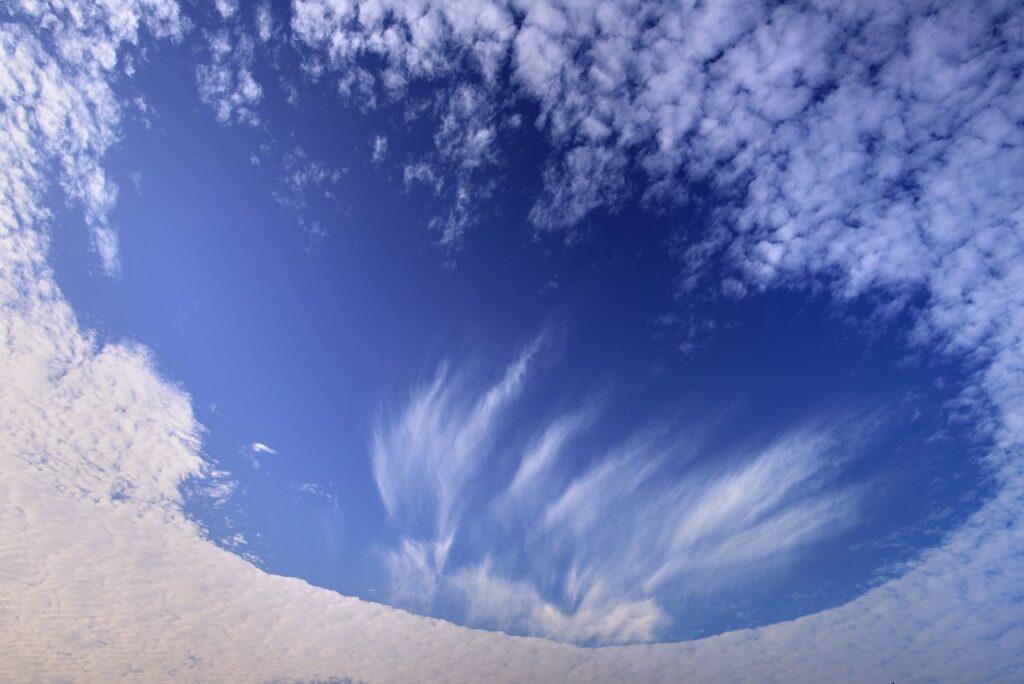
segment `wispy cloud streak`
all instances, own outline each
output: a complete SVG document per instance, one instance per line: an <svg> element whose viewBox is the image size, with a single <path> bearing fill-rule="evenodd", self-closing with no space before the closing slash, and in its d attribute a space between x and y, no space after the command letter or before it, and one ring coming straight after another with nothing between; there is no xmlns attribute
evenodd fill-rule
<svg viewBox="0 0 1024 684"><path fill-rule="evenodd" d="M693 456L699 446L663 427L628 436L617 446L591 454L574 447L599 421L601 410L593 405L538 426L534 437L528 438L519 463L504 481L478 480L472 494L484 510L465 522L468 534L460 536L459 509L471 495L465 484L478 471L499 472L510 420L520 433L529 423L515 401L527 384L530 349L515 360L493 386L473 393L467 376L442 368L431 382L415 390L398 419L380 422L374 435L373 465L383 502L403 535L385 556L397 601L428 608L436 597L457 602L475 623L557 638L599 643L653 639L671 623L667 602L710 592L755 574L760 560L789 561L798 549L856 524L861 502L858 490L836 485L837 476L862 437L840 423L828 427L812 422L766 443L695 460ZM450 566L449 553L461 542L460 564ZM493 546L479 540L503 540Z"/></svg>
<svg viewBox="0 0 1024 684"><path fill-rule="evenodd" d="M453 377L447 367L442 366L432 381L414 392L407 406L394 419L382 418L372 436L372 463L375 480L389 517L410 536L388 555L388 562L406 595L431 596L435 577L444 568L459 522L459 501L467 484L483 462L505 410L522 389L531 361L542 342L538 339L526 347L495 384L477 396L466 396L467 388L461 378Z"/></svg>

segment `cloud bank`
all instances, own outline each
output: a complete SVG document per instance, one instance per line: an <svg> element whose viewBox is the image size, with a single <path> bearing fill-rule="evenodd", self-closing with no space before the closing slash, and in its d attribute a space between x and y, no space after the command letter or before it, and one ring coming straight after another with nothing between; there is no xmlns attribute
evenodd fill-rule
<svg viewBox="0 0 1024 684"><path fill-rule="evenodd" d="M737 286L756 288L812 276L825 278L841 295L878 287L897 294L919 287L929 300L919 319L918 339L976 359L980 397L993 409L994 448L987 462L1000 489L969 521L897 578L841 607L781 624L684 643L591 649L462 628L271 576L212 544L181 514L180 484L203 473L198 426L184 392L158 375L143 348L99 343L77 322L47 266L45 190L52 178L83 207L102 264L116 270L116 243L106 218L115 195L101 167L103 154L116 139L120 108L111 90L120 50L132 49L143 29L157 36L181 35L177 5L159 0L89 2L12 2L16 22L0 23L0 378L0 508L0 678L10 681L286 681L344 677L368 681L963 681L1016 682L1024 676L1024 536L1020 521L1024 498L1024 383L1019 176L1021 16L1008 4L917 6L822 4L796 15L788 4L769 9L719 4L574 7L456 3L387 12L376 2L361 7L352 36L341 29L355 4L298 2L295 29L339 61L366 49L387 57L381 81L394 88L412 75L442 73L443 43L456 36L486 83L494 81L511 50L516 81L543 104L543 124L567 153L554 159L550 194L580 216L600 197L617 197L614 172L626 158L650 171L649 197L662 197L677 169L712 175L723 189L737 187L736 228L719 227L686 261L701 275L706 254L725 253ZM589 193L582 173L595 167L607 172L605 193ZM837 45L818 68L809 68L800 54ZM556 224L543 197L534 218L541 227ZM633 82L642 108L616 95ZM700 85L721 69L729 78Z"/></svg>

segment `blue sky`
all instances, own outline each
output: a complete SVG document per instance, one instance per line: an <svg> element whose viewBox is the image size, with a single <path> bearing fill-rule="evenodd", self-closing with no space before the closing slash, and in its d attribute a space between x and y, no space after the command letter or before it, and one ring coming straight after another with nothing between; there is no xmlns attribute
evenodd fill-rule
<svg viewBox="0 0 1024 684"><path fill-rule="evenodd" d="M259 582L269 599L223 603L223 616L256 612L260 601L314 606L279 623L307 624L324 634L382 604L460 625L588 647L592 657L560 649L520 667L552 680L575 658L589 658L576 675L620 676L640 651L613 662L599 646L686 641L644 676L666 678L676 658L697 658L708 678L746 662L716 648L768 654L775 635L809 628L822 650L848 629L844 643L869 645L867 617L893 610L887 600L912 612L904 628L933 623L934 605L952 605L947 634L891 637L895 676L937 666L936 650L990 648L984 680L1019 674L1022 615L1010 561L1020 555L1021 16L1010 7L116 2L79 10L13 5L4 11L6 366L20 380L1 397L14 446L5 464L13 502L57 490L84 493L4 534L34 539L10 566L25 585L63 530L122 547L126 583L177 581L139 568L170 566L161 557L206 573L186 590L169 583L159 608L180 615L188 603L210 604L203 627L176 632L179 656L201 679L217 679L216 659L203 647L223 596L203 593L204 582ZM425 655L411 652L366 667L355 659L276 664L281 678L406 679ZM10 635L9 673L107 673L73 642L71 666L40 661L31 647L47 623ZM387 612L375 649L435 625ZM854 648L842 662L851 681L872 666L879 647ZM771 675L811 681L829 662L803 665ZM50 593L75 597L73 578L51 572ZM154 681L176 672L172 657L147 663ZM531 660L518 640L494 641L514 661ZM67 561L106 576L95 551ZM87 427L78 427L84 404L61 397L97 396ZM122 527L122 510L167 527ZM479 661L451 665L468 682L485 667ZM106 626L95 642L134 648ZM120 613L110 624L144 624L148 616ZM295 632L296 654L322 638ZM241 635L231 648L244 660L253 643ZM296 590L282 575L327 590ZM444 632L448 649L471 632Z"/></svg>

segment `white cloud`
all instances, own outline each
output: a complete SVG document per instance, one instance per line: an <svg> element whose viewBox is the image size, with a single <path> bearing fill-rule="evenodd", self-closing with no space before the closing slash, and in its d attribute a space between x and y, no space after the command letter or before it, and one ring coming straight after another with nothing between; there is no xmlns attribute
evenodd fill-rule
<svg viewBox="0 0 1024 684"><path fill-rule="evenodd" d="M387 136L379 135L373 139L372 158L371 162L375 165L380 164L383 160L387 153L388 141Z"/></svg>
<svg viewBox="0 0 1024 684"><path fill-rule="evenodd" d="M256 81L252 72L252 64L255 46L251 36L236 29L223 28L207 36L210 61L196 67L196 77L200 99L214 110L217 121L223 124L242 123L252 126L258 125L260 120L255 108L263 98L262 86Z"/></svg>
<svg viewBox="0 0 1024 684"><path fill-rule="evenodd" d="M408 188L417 183L425 185L433 189L435 193L439 193L444 187L444 181L431 165L426 162L421 161L419 162L407 164L403 169L403 177L405 185Z"/></svg>
<svg viewBox="0 0 1024 684"><path fill-rule="evenodd" d="M381 82L401 90L412 79L443 76L462 49L472 54L485 43L498 60L510 60L511 84L490 80L495 71L480 67L491 98L505 96L507 86L539 107L538 123L554 147L542 191L530 217L539 228L569 230L596 208L615 209L633 190L626 181L629 168L645 172L636 188L651 205L690 201L690 183L706 186L695 200L713 203L705 233L680 241L681 285L685 291L706 283L735 297L776 285L827 284L839 299L871 292L893 307L923 293L911 341L966 357L979 370L966 401L980 418L989 404L997 414L990 423L1000 449L1019 445L1024 413L1021 342L1024 337L1024 195L1019 188L1024 161L1022 68L1021 16L999 2L935 7L925 1L840 3L824 0L800 6L747 3L516 3L517 23L489 33L457 29L459 8L432 6L431 39L417 39L415 10L396 5L362 14L368 3L326 7L318 0L297 0L293 28L312 48L325 51L339 70L368 52L385 56L390 76ZM412 27L403 41L378 40L392 26ZM479 3L494 17L508 16L507 3ZM1007 457L995 455L988 465L1002 482Z"/></svg>
<svg viewBox="0 0 1024 684"><path fill-rule="evenodd" d="M264 2L256 6L255 14L255 18L257 30L257 36L261 42L266 43L273 37L274 29L274 21L269 2Z"/></svg>
<svg viewBox="0 0 1024 684"><path fill-rule="evenodd" d="M410 81L451 76L468 54L483 84L477 87L486 102L500 101L510 90L539 106L539 123L553 145L543 190L529 217L540 229L569 230L597 208L615 209L636 189L652 204L688 202L691 183L703 183L714 207L706 233L680 252L684 289L712 276L732 295L778 283L805 283L808 277L826 280L841 298L881 289L899 296L920 287L929 297L918 317L917 338L942 342L1003 369L1020 365L1019 359L993 360L992 355L1008 353L1024 329L1024 249L1020 248L1024 205L1019 179L1024 160L1024 135L1017 124L1024 115L1019 16L998 0L972 5L948 4L936 9L927 1L843 3L821 0L800 7L742 2L658 3L478 2L421 6L389 2L328 3L323 0L296 0L292 26L298 36L344 74L368 53L385 59L381 74L364 74L391 96L401 95ZM434 179L450 174L451 212L435 219L452 245L474 219L471 200L488 186L458 173L464 162L458 154L434 167ZM449 130L454 110L439 112L438 131ZM511 83L496 78L502 60L510 60ZM633 189L626 181L629 168L645 173ZM1005 377L988 374L984 382L1006 384ZM456 130L474 131L471 118Z"/></svg>
<svg viewBox="0 0 1024 684"><path fill-rule="evenodd" d="M316 192L328 199L335 199L335 194L331 187L338 184L342 175L340 171L310 157L301 146L297 146L292 150L286 153L283 158L284 172L282 182L288 192L275 192L274 197L280 204L297 209L305 209L308 205L307 192Z"/></svg>
<svg viewBox="0 0 1024 684"><path fill-rule="evenodd" d="M298 214L298 222L307 237L307 251L313 251L328 235L328 231L320 225L319 220L310 218L308 210L312 199L318 196L324 200L332 202L337 201L336 188L342 177L341 171L309 156L301 146L296 146L293 150L286 152L283 157L283 174L279 182L279 188L273 191L272 196L277 203L293 210Z"/></svg>
<svg viewBox="0 0 1024 684"><path fill-rule="evenodd" d="M296 491L307 495L325 498L330 498L330 496L322 485L315 483L302 483L299 485L295 486Z"/></svg>
<svg viewBox="0 0 1024 684"><path fill-rule="evenodd" d="M566 611L557 604L545 600L533 585L524 581L510 581L491 572L490 562L486 560L477 566L457 572L451 579L452 586L464 595L468 604L467 616L470 622L500 629L520 628L524 625L530 625L534 634L564 641L605 643L619 641L645 641L669 619L666 613L651 599L631 600L605 597L600 587L595 587L581 598L573 611Z"/></svg>
<svg viewBox="0 0 1024 684"><path fill-rule="evenodd" d="M438 93L433 106L442 114L433 138L434 149L419 160L405 164L403 178L407 190L414 182L424 184L444 200L442 211L430 219L429 226L441 233L439 244L449 249L457 248L467 228L479 219L483 201L490 196L494 186L498 159L498 128L495 121L497 112L493 93L480 86L457 84ZM376 146L373 159L378 159Z"/></svg>
<svg viewBox="0 0 1024 684"><path fill-rule="evenodd" d="M866 18L867 4L837 4L832 16L853 19L876 44L853 45L849 54L900 56L896 67L877 72L897 95L908 89L921 96L910 113L926 114L930 103L954 93L965 123L933 144L949 146L920 169L920 201L866 206L868 232L862 249L829 222L787 229L780 213L754 232L751 244L733 236L721 243L743 264L744 283L763 284L796 279L801 268L836 270L845 289L912 282L928 288L933 300L921 322L921 339L946 339L953 349L979 349L978 386L996 409L996 445L986 462L1000 488L969 520L903 574L842 607L788 622L686 643L590 649L463 628L335 594L290 578L272 576L205 540L181 512L179 487L186 478L203 474L198 427L184 392L158 375L144 349L98 342L77 322L46 264L45 209L41 203L52 162L57 162L64 188L100 226L109 205L100 161L117 133L117 104L106 80L122 42L134 42L140 25L161 36L180 32L176 5L170 2L18 3L9 10L25 23L0 24L0 364L0 508L0 608L15 619L0 620L0 679L7 681L227 681L310 680L344 676L367 681L760 681L769 682L958 681L1019 682L1024 676L1024 625L1021 502L1024 497L1024 364L1021 359L1019 240L1020 211L1011 186L1019 176L1013 127L999 126L997 109L1019 121L1020 79L1005 78L1020 19L1006 11L1006 39L958 63L980 69L973 79L950 71L946 55L988 43L983 5L955 18L959 5L943 6L921 21L905 21L898 8ZM665 98L656 111L674 121L693 89L670 86L686 82L687 54L710 59L744 33L757 9L708 3L687 17L664 21L665 40L645 40L662 58ZM850 140L837 134L833 148L806 146L813 163L823 151L829 164L780 166L762 188L771 198L822 170L819 212L827 209L829 191L846 200L863 174L840 178ZM471 53L485 66L496 66L515 26L501 6L461 2L450 10L452 35L476 35ZM701 118L702 144L730 146L722 128L758 125L739 108L730 121ZM322 19L337 15L336 7L299 2L295 20L326 42ZM745 248L787 237L774 272L764 272ZM436 45L437 9L415 30L421 46ZM667 126L664 145L650 162L669 166L680 153ZM823 226L836 247L801 246ZM426 73L433 62L416 46L407 61ZM52 55L36 32L62 34ZM343 56L360 39L343 37L331 50ZM928 146L928 125L904 132ZM558 18L543 22L531 7L529 21L555 31ZM913 222L913 210L930 217L923 228ZM785 111L785 101L773 102L767 114ZM669 40L674 32L691 36L680 45ZM365 12L370 27L385 13ZM911 51L886 47L905 39Z"/></svg>
<svg viewBox="0 0 1024 684"><path fill-rule="evenodd" d="M595 418L595 411L585 409L576 413L568 415L555 421L543 431L524 455L509 485L496 502L496 506L503 510L511 507L519 509L535 501L548 481L545 476L549 474L566 445L581 429Z"/></svg>
<svg viewBox="0 0 1024 684"><path fill-rule="evenodd" d="M264 456L279 454L276 450L265 444L260 442L255 442L245 445L241 449L241 455L248 461L252 468L258 470L262 467L261 461Z"/></svg>
<svg viewBox="0 0 1024 684"><path fill-rule="evenodd" d="M229 19L238 11L238 4L237 0L215 0L215 7L223 19Z"/></svg>
<svg viewBox="0 0 1024 684"><path fill-rule="evenodd" d="M122 8L116 5L91 7L79 16L90 25L74 24L64 26L61 3L29 3L17 10L31 25L63 27L59 32L49 32L55 53L47 52L37 38L21 24L7 23L2 36L3 64L0 68L1 87L7 104L5 166L11 169L4 190L10 199L9 211L23 210L31 205L33 212L44 212L34 203L33 184L41 182L41 156L56 163L59 183L67 196L82 208L91 232L92 245L106 274L117 275L120 267L117 234L108 217L117 197L117 189L97 160L114 143L121 111L106 80L117 68L117 48L123 42L134 42L141 27L159 36L179 36L181 28L176 4L156 1L141 7L130 3L125 5L133 21L121 21ZM34 170L30 176L19 175L15 169Z"/></svg>
<svg viewBox="0 0 1024 684"><path fill-rule="evenodd" d="M439 575L443 572L459 523L461 512L459 505L463 489L484 461L497 424L504 418L509 404L521 390L531 360L541 342L537 340L526 347L495 384L478 396L465 401L462 383L449 377L449 370L442 366L432 382L416 390L409 402L396 417L383 416L374 429L371 448L373 471L378 489L389 516L401 529L403 537L397 547L387 552L387 562L396 584L395 592L398 599L430 602Z"/></svg>
<svg viewBox="0 0 1024 684"><path fill-rule="evenodd" d="M459 603L471 624L557 638L600 643L655 640L671 623L668 607L688 598L713 596L716 590L752 581L766 560L778 567L795 562L805 546L855 525L860 516L861 492L835 483L840 470L879 425L864 417L801 426L772 441L717 454L710 462L731 464L728 469L679 465L691 461L701 446L662 429L643 431L594 454L571 450L571 444L599 422L600 412L593 405L540 426L529 440L517 468L502 481L499 477L512 432L530 434L531 426L514 402L528 386L530 350L512 364L490 388L476 389L469 375L442 368L432 381L414 390L403 410L378 422L373 439L373 466L380 494L399 536L383 557L392 581L392 601L427 611L438 601ZM457 547L459 563L449 561ZM472 517L461 512L475 506ZM487 481L474 476L487 471Z"/></svg>

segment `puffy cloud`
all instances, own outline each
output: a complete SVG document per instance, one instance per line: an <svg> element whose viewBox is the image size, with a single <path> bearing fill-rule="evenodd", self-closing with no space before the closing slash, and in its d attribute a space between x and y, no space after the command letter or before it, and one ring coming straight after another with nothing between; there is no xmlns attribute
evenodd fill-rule
<svg viewBox="0 0 1024 684"><path fill-rule="evenodd" d="M106 273L116 275L119 270L117 233L107 218L117 198L117 189L97 160L114 141L121 111L106 80L113 77L118 65L118 47L123 43L135 43L141 27L159 36L179 36L182 29L176 3L155 1L146 3L101 3L69 7L63 2L17 3L12 9L30 25L38 27L38 34L30 33L23 24L7 23L1 36L4 66L0 66L0 86L6 106L4 126L7 138L4 165L12 170L5 180L4 194L14 202L7 211L44 211L34 203L32 187L41 181L39 167L43 158L56 162L60 175L60 185L68 197L82 207L91 232L93 246ZM73 8L75 21L65 21L66 13ZM48 51L41 40L44 36L54 50Z"/></svg>
<svg viewBox="0 0 1024 684"><path fill-rule="evenodd" d="M223 19L229 19L237 12L238 8L237 0L215 0L215 7Z"/></svg>
<svg viewBox="0 0 1024 684"><path fill-rule="evenodd" d="M444 200L446 206L429 221L430 227L440 232L440 244L447 248L457 247L466 229L478 219L482 202L492 192L498 147L498 101L494 86L514 30L512 9L486 0L418 6L390 2L359 4L300 2L295 4L291 28L308 44L324 48L329 64L340 73L339 92L365 109L376 107L378 93L391 100L403 96L410 81L417 78L437 79L461 73L462 66L469 64L483 80L476 78L466 82L457 79L439 92L432 106L439 119L431 155L405 164L405 182L408 187L409 179L427 181ZM382 57L385 63L380 72L369 72L360 59L368 54ZM425 179L423 170L430 167L431 177Z"/></svg>
<svg viewBox="0 0 1024 684"><path fill-rule="evenodd" d="M240 123L256 126L260 121L255 109L263 96L263 89L253 76L251 65L253 60L255 44L250 35L235 28L222 28L208 36L209 62L196 67L196 78L200 99L214 110L217 121L223 124Z"/></svg>
<svg viewBox="0 0 1024 684"><path fill-rule="evenodd" d="M553 143L544 188L529 217L541 229L571 229L597 208L614 209L636 189L652 204L687 202L698 183L714 208L702 235L690 229L680 251L683 288L692 288L710 275L731 295L780 283L804 283L808 277L827 280L840 298L880 289L900 297L916 288L928 294L915 335L919 340L939 340L1001 369L1021 366L1019 358L993 359L1016 347L1024 332L1021 240L1024 200L1019 181L1024 154L1019 123L1024 115L1020 69L1024 61L1021 14L1002 1L935 7L925 0L849 4L825 0L804 4L634 2L592 3L542 1L415 4L295 0L292 26L298 36L344 73L368 53L383 58L382 73L365 77L393 97L413 79L478 78L484 99L498 102L510 91L540 106L539 124ZM454 184L451 215L438 219L448 243L473 220L469 200L481 186L463 173ZM453 108L437 116L439 130L480 131L466 112ZM456 154L433 165L435 179L465 167L465 156ZM634 188L627 181L631 168L643 171ZM494 66L509 60L509 82ZM1006 380L989 377L1008 396Z"/></svg>
<svg viewBox="0 0 1024 684"><path fill-rule="evenodd" d="M360 55L372 54L383 58L386 62L378 81L393 95L401 94L411 78L439 77L461 68L462 60L450 58L447 50L454 45L463 57L491 79L495 77L505 56L505 49L515 29L512 11L503 5L485 0L431 4L329 2L300 1L293 4L292 28L305 40L325 50L332 64L339 69L347 68Z"/></svg>

